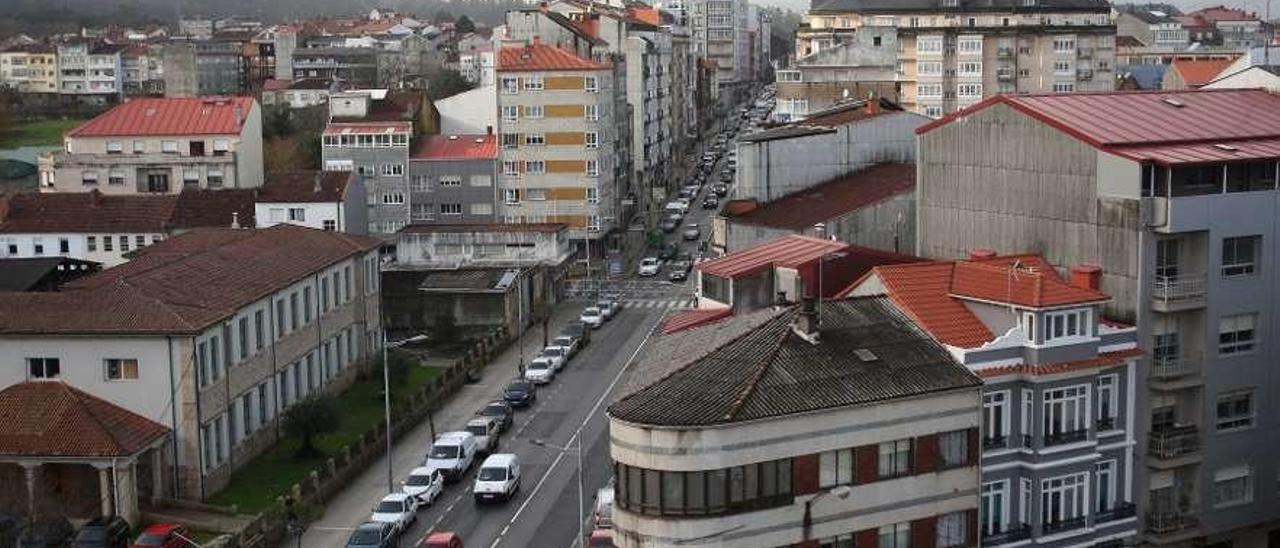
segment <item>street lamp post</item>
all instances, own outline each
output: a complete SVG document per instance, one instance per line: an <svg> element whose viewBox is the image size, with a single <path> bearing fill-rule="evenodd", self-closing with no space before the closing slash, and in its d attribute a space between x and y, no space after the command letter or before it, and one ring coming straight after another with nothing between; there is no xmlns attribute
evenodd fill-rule
<svg viewBox="0 0 1280 548"><path fill-rule="evenodd" d="M535 439L531 441L535 445L552 449L564 452L572 452L576 453L577 461L578 518L577 519L578 525L577 542L581 543L585 543L585 534L584 523L585 517L583 471L583 458L582 439L583 433L581 429L575 434L576 444L576 449L563 446L558 446L547 442L541 439Z"/></svg>
<svg viewBox="0 0 1280 548"><path fill-rule="evenodd" d="M386 326L381 330L382 350L382 359L384 383L384 415L386 435L386 450L387 468L386 472L387 478L388 493L394 492L392 454L392 438L390 402L388 350L393 347L397 348L403 345L427 339L426 334L421 334L397 341L387 341Z"/></svg>
<svg viewBox="0 0 1280 548"><path fill-rule="evenodd" d="M810 537L812 526L812 505L817 501L828 495L834 495L839 499L843 500L848 498L851 493L851 488L847 485L836 485L819 493L805 502L803 521L803 532L802 539L807 541Z"/></svg>

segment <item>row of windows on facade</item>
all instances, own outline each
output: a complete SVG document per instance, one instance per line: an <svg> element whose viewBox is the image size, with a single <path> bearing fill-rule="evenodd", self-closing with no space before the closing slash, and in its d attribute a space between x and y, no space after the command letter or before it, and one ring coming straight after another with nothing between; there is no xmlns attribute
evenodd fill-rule
<svg viewBox="0 0 1280 548"><path fill-rule="evenodd" d="M791 505L797 493L796 457L715 470L684 472L651 470L615 462L617 504L630 511L644 514L674 516L700 516L721 515ZM818 488L868 483L975 464L976 458L970 451L970 429L936 434L936 446L928 449L935 461L925 465L919 460L922 438L908 438L881 443L876 445L824 452L817 455L818 467ZM864 472L859 470L855 459L872 468Z"/></svg>
<svg viewBox="0 0 1280 548"><path fill-rule="evenodd" d="M1088 516L1093 515L1095 523L1123 517L1118 511L1131 508L1130 502L1122 500L1124 491L1119 488L1117 474L1117 460L1108 460L1094 464L1092 471L1077 472L1045 478L1039 481L1039 507L1038 522L1045 534L1067 529L1085 526ZM979 530L983 537L991 537L1032 527L1037 521L1033 502L1037 497L1034 488L1035 482L1029 478L1018 478L1017 503L1012 498L1012 478L982 483L979 511Z"/></svg>
<svg viewBox="0 0 1280 548"><path fill-rule="evenodd" d="M1271 190L1276 189L1280 183L1277 177L1276 160L1259 161L1204 164L1189 166L1176 166L1172 168L1151 164L1144 165L1141 173L1142 195L1149 197L1177 197ZM1238 149L1231 144L1221 143L1212 145L1220 151L1234 152Z"/></svg>
<svg viewBox="0 0 1280 548"><path fill-rule="evenodd" d="M916 49L918 53L933 54L941 54L945 50L949 53L953 51L963 55L982 55L984 38L980 36L960 36L953 41L942 35L922 35L916 38ZM1074 55L1085 52L1092 44L1088 37L1078 38L1072 35L1060 35L1052 37L1052 50L1055 54L1066 55ZM1014 45L1012 39L1002 39L996 46L1010 52ZM1027 49L1025 53L1029 54L1031 45L1027 44L1018 47ZM1108 43L1104 40L1100 40L1099 47L1107 47ZM1078 40L1081 48L1077 48Z"/></svg>
<svg viewBox="0 0 1280 548"><path fill-rule="evenodd" d="M121 253L129 251L133 248L140 249L147 244L147 235L121 235L117 236L105 235L90 235L85 237L86 251L91 252L97 252L100 237L104 252L114 252L117 241ZM15 238L4 238L3 256L16 257L21 255L20 245ZM43 256L52 251L46 248L44 237L32 237L31 242L31 256ZM71 255L71 242L69 238L57 238L57 255ZM151 235L150 240L153 244L158 242L163 238L159 235Z"/></svg>
<svg viewBox="0 0 1280 548"><path fill-rule="evenodd" d="M544 160L511 160L502 162L502 172L504 176L511 178L519 178L525 175L543 175L547 174L547 162ZM598 177L600 173L599 165L599 161L594 159L583 160L583 169L581 173L589 177ZM589 145L588 148L594 148Z"/></svg>
<svg viewBox="0 0 1280 548"><path fill-rule="evenodd" d="M1261 235L1246 235L1222 238L1219 273L1224 278L1256 275L1260 270L1260 261L1263 241ZM1178 238L1168 238L1157 241L1155 273L1157 280L1167 281L1176 279L1184 275L1196 275L1200 272L1183 272L1182 263L1182 248L1185 240Z"/></svg>
<svg viewBox="0 0 1280 548"><path fill-rule="evenodd" d="M1040 390L1041 421L1039 434L1043 436L1044 445L1048 446L1085 440L1091 427L1100 432L1122 429L1124 425L1119 420L1119 374L1099 376L1093 383ZM983 393L983 445L986 450L1002 449L1010 446L1012 433L1013 390L999 390ZM1037 433L1034 424L1034 411L1038 391L1025 387L1021 392L1021 408L1018 424L1020 439L1013 446L1030 448Z"/></svg>
<svg viewBox="0 0 1280 548"><path fill-rule="evenodd" d="M549 189L541 188L502 188L504 203L508 205L518 204L522 201L545 201L549 200ZM599 202L599 188L592 186L583 188L585 202L594 204Z"/></svg>
<svg viewBox="0 0 1280 548"><path fill-rule="evenodd" d="M266 348L268 333L268 322L274 319L275 329L271 335L277 340L311 323L314 319L351 301L354 281L351 265L320 275L318 286L318 299L313 301L313 282L274 300L274 307L264 305L242 315L225 324L220 331L197 342L196 355L199 385L201 389L223 376L224 369L245 361L262 352ZM375 292L378 287L378 276L366 276L366 292ZM376 259L365 259L365 270L377 268ZM273 317L269 320L267 315L273 312Z"/></svg>
<svg viewBox="0 0 1280 548"><path fill-rule="evenodd" d="M208 168L205 174L205 180L207 188L221 188L225 183L225 174L223 170L218 168ZM199 187L201 179L201 174L199 169L182 169L181 173L185 187ZM120 186L126 184L127 174L125 170L111 169L107 171L107 184L113 186ZM101 172L97 170L83 170L81 174L83 186L97 186L100 182ZM168 187L166 174L163 186L166 191Z"/></svg>
<svg viewBox="0 0 1280 548"><path fill-rule="evenodd" d="M527 105L523 106L515 105L505 105L501 107L502 122L518 122L521 118L522 114L525 119L543 119L545 116L545 105ZM583 119L587 121L599 121L599 110L597 105L593 104L583 105ZM578 106L576 105L564 105L567 106Z"/></svg>
<svg viewBox="0 0 1280 548"><path fill-rule="evenodd" d="M157 141L139 140L126 141L114 140L108 140L105 146L107 154L124 154L128 142L130 152L134 154L143 154L149 151L157 151L168 154L179 154L179 140L163 140ZM206 156L205 146L207 141L199 140L192 140L187 142L187 155L192 156ZM213 139L211 154L215 156L224 156L230 152L230 141L226 139Z"/></svg>
<svg viewBox="0 0 1280 548"><path fill-rule="evenodd" d="M817 544L818 548L911 548L913 539L919 540L920 534L915 528L926 526L920 522L902 522L881 526L871 531L864 537L855 532L819 539ZM933 531L924 530L925 535L931 533L933 538L925 541L927 546L935 548L953 548L973 545L967 511L960 511L937 516ZM869 542L864 542L864 538L874 541L874 546Z"/></svg>
<svg viewBox="0 0 1280 548"><path fill-rule="evenodd" d="M507 149L516 148L522 146L547 146L546 133L526 133L522 134L510 133L502 133L501 140L502 147ZM588 149L594 149L599 148L600 143L599 134L593 131L591 132L583 132L583 141L581 145L574 143L566 146L581 146Z"/></svg>
<svg viewBox="0 0 1280 548"><path fill-rule="evenodd" d="M103 358L102 363L102 379L107 382L116 382L135 381L139 379L139 361L135 358ZM27 357L27 380L44 380L57 379L61 377L60 357Z"/></svg>
<svg viewBox="0 0 1280 548"><path fill-rule="evenodd" d="M1038 26L1049 24L1068 26L1110 25L1109 16L1104 14L1063 13L1044 16L1028 14L1019 19L1002 16L967 17L966 26L972 27L980 24L984 26L1010 26L1014 24L1030 24ZM863 18L863 25L879 27L905 27L912 28L941 26L954 27L956 18L952 13L931 16L905 16L879 15ZM854 20L849 17L817 17L811 19L814 28L854 28ZM942 0L942 7L959 7L959 0ZM1037 5L1037 0L1020 0L1023 7L1033 7Z"/></svg>
<svg viewBox="0 0 1280 548"><path fill-rule="evenodd" d="M324 135L322 139L323 146L330 147L353 148L391 148L395 147L402 148L407 147L409 143L409 133L387 133L369 134L353 133L345 134Z"/></svg>
<svg viewBox="0 0 1280 548"><path fill-rule="evenodd" d="M464 186L464 180L469 187L483 188L492 186L492 175L473 175L466 177L459 175L440 175L436 176L424 175L410 175L410 190L416 192L431 192L438 188L459 188Z"/></svg>
<svg viewBox="0 0 1280 548"><path fill-rule="evenodd" d="M275 378L264 380L231 399L227 411L206 422L201 428L200 439L203 470L208 473L228 461L230 451L249 439L250 435L264 427L270 419L278 415L291 405L302 400L327 384L356 359L354 330L349 327L324 342L322 346L310 352L303 358L283 368ZM273 381L276 388L274 402L271 398Z"/></svg>
<svg viewBox="0 0 1280 548"><path fill-rule="evenodd" d="M522 77L508 76L501 77L501 90L503 94L519 94L522 90L525 92L540 92L545 90L545 84L543 76L535 75ZM583 76L583 85L580 90L576 89L570 91L599 92L598 78L595 76Z"/></svg>
<svg viewBox="0 0 1280 548"><path fill-rule="evenodd" d="M460 203L413 203L410 209L410 218L415 221L429 221L434 220L438 214L443 216L468 214L475 216L490 216L494 214L493 203L473 203L464 205Z"/></svg>

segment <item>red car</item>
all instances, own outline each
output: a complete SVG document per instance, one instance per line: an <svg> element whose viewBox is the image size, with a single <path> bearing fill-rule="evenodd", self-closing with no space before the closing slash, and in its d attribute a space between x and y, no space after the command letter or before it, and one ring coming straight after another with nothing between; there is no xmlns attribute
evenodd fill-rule
<svg viewBox="0 0 1280 548"><path fill-rule="evenodd" d="M437 532L432 534L422 540L421 548L464 548L463 541L457 534L450 532Z"/></svg>
<svg viewBox="0 0 1280 548"><path fill-rule="evenodd" d="M187 548L193 545L188 541L189 531L185 526L174 524L154 524L146 528L138 539L132 544L130 548Z"/></svg>

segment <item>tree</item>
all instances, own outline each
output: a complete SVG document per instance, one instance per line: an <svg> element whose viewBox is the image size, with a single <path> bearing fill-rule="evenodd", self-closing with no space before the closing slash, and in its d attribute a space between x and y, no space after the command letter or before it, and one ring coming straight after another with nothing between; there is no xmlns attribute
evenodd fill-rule
<svg viewBox="0 0 1280 548"><path fill-rule="evenodd" d="M475 26L471 19L466 15L461 15L457 20L455 24L455 30L460 33L470 33L475 31Z"/></svg>
<svg viewBox="0 0 1280 548"><path fill-rule="evenodd" d="M459 337L459 333L454 316L450 313L445 312L437 316L434 327L434 338L439 341L446 344L450 344L458 341Z"/></svg>
<svg viewBox="0 0 1280 548"><path fill-rule="evenodd" d="M310 163L308 151L302 149L297 138L283 137L267 139L264 145L264 157L265 171L269 173L304 170L308 168Z"/></svg>
<svg viewBox="0 0 1280 548"><path fill-rule="evenodd" d="M432 99L437 100L445 98L473 89L473 84L467 81L459 71L451 69L437 69L427 75L427 89Z"/></svg>
<svg viewBox="0 0 1280 548"><path fill-rule="evenodd" d="M301 445L295 455L296 458L313 458L321 454L314 446L313 437L338 430L341 418L336 401L331 395L321 393L306 398L286 410L284 416L284 430L288 436L301 438Z"/></svg>
<svg viewBox="0 0 1280 548"><path fill-rule="evenodd" d="M292 119L291 110L288 105L276 105L265 108L264 136L268 138L289 136L294 130Z"/></svg>

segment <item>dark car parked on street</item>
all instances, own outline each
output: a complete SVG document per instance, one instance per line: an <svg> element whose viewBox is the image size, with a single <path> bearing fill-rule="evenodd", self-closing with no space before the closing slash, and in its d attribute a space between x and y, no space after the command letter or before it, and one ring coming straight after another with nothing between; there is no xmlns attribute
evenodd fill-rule
<svg viewBox="0 0 1280 548"><path fill-rule="evenodd" d="M533 383L521 380L517 380L508 384L503 393L503 399L514 407L519 408L523 408L528 407L536 401L536 388Z"/></svg>
<svg viewBox="0 0 1280 548"><path fill-rule="evenodd" d="M513 423L514 416L514 412L510 404L502 400L495 400L490 402L476 412L477 416L493 417L498 420L499 428L500 433L508 430Z"/></svg>
<svg viewBox="0 0 1280 548"><path fill-rule="evenodd" d="M362 524L354 529L344 548L395 548L398 544L397 532L393 523L374 522L370 521Z"/></svg>
<svg viewBox="0 0 1280 548"><path fill-rule="evenodd" d="M131 527L121 516L114 516L108 517L101 516L93 518L78 531L72 544L72 548L126 548L130 545Z"/></svg>

